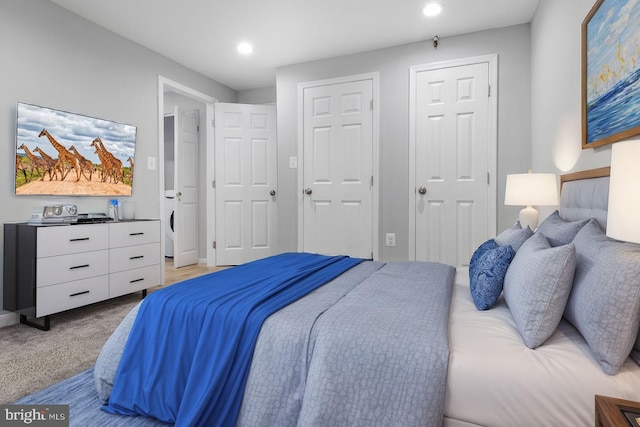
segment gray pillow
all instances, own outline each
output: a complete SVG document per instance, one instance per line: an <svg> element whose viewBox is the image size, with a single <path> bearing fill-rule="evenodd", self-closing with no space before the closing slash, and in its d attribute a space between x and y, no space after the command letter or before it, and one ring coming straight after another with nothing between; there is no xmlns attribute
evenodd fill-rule
<svg viewBox="0 0 640 427"><path fill-rule="evenodd" d="M562 317L570 293L575 271L576 257L575 246L571 244L552 248L549 241L543 234L537 232L523 244L510 265L504 280L504 296L518 330L523 338L524 343L530 348L535 348L543 344L555 331Z"/></svg>
<svg viewBox="0 0 640 427"><path fill-rule="evenodd" d="M593 219L589 221L576 236L573 242L576 248L577 260L574 282L564 315L582 334L603 371L610 375L615 375L629 355L636 339L640 323L640 245L624 243L608 238Z"/></svg>
<svg viewBox="0 0 640 427"><path fill-rule="evenodd" d="M589 220L571 221L567 221L561 218L557 210L550 215L538 226L537 230L545 235L549 241L552 247L564 245L572 242L576 235Z"/></svg>
<svg viewBox="0 0 640 427"><path fill-rule="evenodd" d="M517 221L513 226L505 230L495 237L494 241L500 246L512 245L513 250L517 252L522 244L530 237L534 234L533 233L529 226L523 229L519 221Z"/></svg>
<svg viewBox="0 0 640 427"><path fill-rule="evenodd" d="M97 359L94 369L94 379L99 399L106 403L108 400L112 390L117 369L130 331L136 317L142 301L135 305L118 326L113 333L108 339L102 349Z"/></svg>

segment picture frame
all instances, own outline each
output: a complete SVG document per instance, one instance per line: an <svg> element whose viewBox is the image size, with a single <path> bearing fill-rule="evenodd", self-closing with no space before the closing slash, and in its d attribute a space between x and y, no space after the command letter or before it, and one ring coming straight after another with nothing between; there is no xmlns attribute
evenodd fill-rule
<svg viewBox="0 0 640 427"><path fill-rule="evenodd" d="M637 30L640 26L640 4L634 0L598 0L594 5L582 24L582 149L593 148L623 140L640 134L640 34Z"/></svg>
<svg viewBox="0 0 640 427"><path fill-rule="evenodd" d="M631 426L636 427L640 427L640 414L637 410L633 411L626 410L622 409L621 411L624 415Z"/></svg>

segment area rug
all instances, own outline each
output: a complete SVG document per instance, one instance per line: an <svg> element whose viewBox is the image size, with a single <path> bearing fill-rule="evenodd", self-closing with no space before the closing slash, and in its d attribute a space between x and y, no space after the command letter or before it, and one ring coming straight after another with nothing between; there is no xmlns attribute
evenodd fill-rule
<svg viewBox="0 0 640 427"><path fill-rule="evenodd" d="M97 395L93 375L93 367L79 374L58 383L52 386L14 402L17 405L69 405L69 425L73 427L139 427L166 426L170 425L151 418L136 416L132 417L109 414L100 409L102 404Z"/></svg>

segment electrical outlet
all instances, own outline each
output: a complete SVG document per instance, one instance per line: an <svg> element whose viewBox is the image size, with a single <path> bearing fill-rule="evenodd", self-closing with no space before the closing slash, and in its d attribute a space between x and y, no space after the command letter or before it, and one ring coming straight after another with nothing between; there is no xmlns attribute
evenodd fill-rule
<svg viewBox="0 0 640 427"><path fill-rule="evenodd" d="M292 169L296 169L298 165L297 158L298 157L289 157L289 168Z"/></svg>
<svg viewBox="0 0 640 427"><path fill-rule="evenodd" d="M396 234L394 233L386 233L386 246L389 247L395 247L396 245Z"/></svg>

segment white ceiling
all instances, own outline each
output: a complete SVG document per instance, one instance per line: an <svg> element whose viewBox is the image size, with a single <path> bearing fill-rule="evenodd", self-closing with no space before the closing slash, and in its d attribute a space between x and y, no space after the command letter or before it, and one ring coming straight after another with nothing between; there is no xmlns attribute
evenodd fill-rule
<svg viewBox="0 0 640 427"><path fill-rule="evenodd" d="M425 17L420 11L429 0L113 0L50 0L55 3L95 23L142 45L236 90L274 86L276 67L430 39L437 35L442 38L453 35L531 22L539 0L439 0L444 6L443 14L434 18ZM254 46L254 53L247 57L236 52L236 44L241 41L250 41Z"/></svg>

